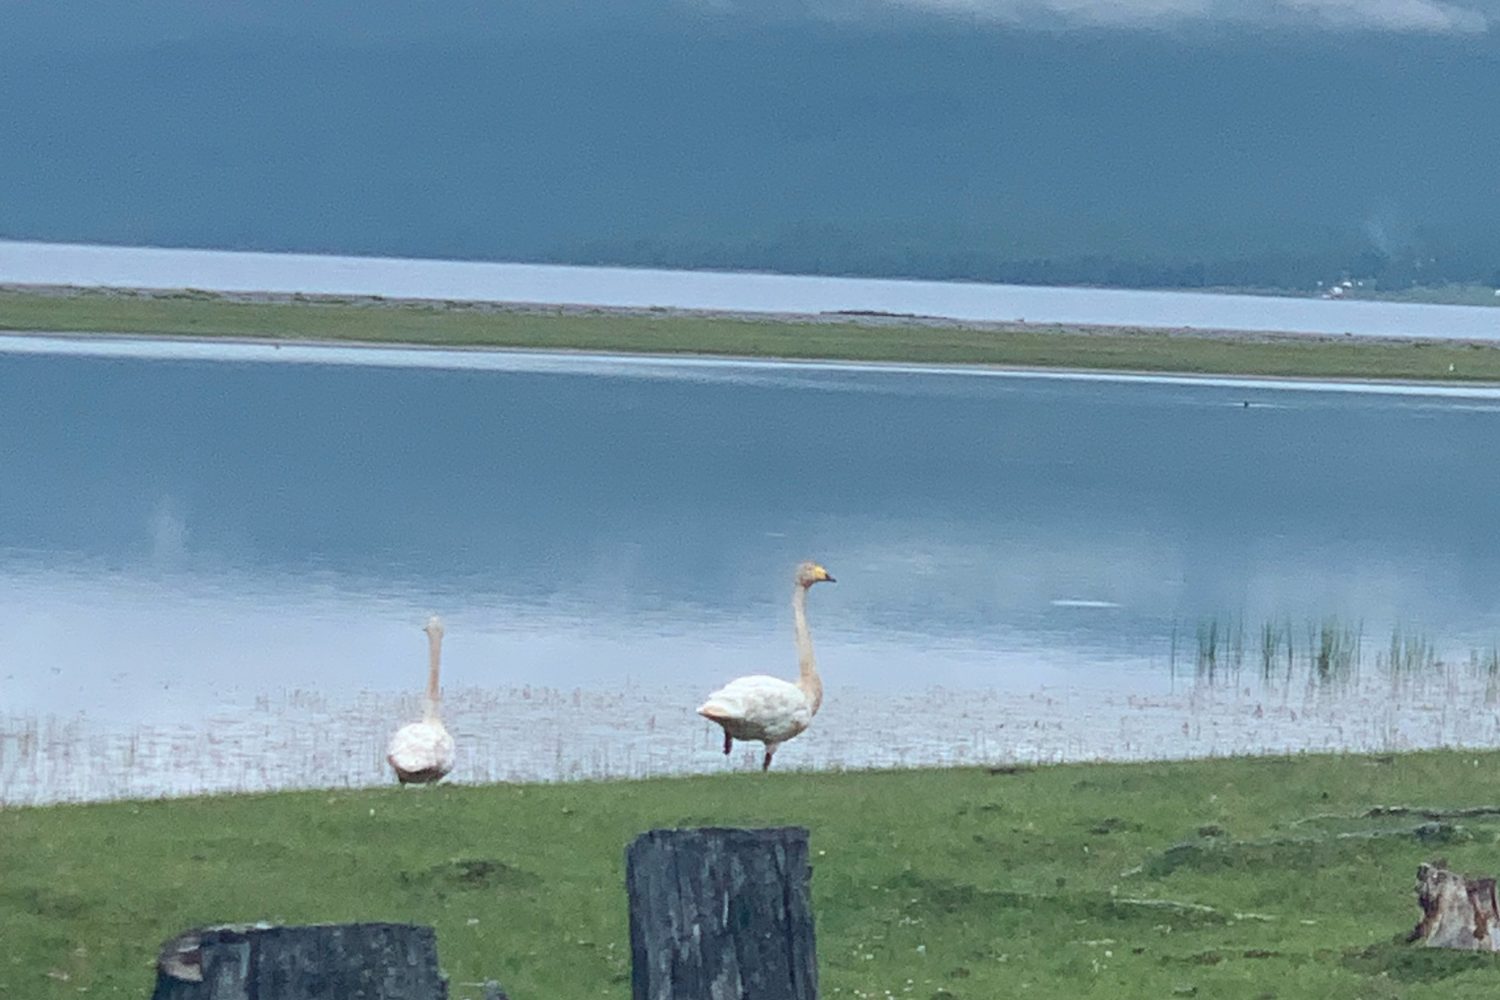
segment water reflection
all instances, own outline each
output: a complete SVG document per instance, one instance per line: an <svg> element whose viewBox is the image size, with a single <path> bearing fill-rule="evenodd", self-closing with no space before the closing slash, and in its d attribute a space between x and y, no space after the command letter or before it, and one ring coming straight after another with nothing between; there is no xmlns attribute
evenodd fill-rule
<svg viewBox="0 0 1500 1000"><path fill-rule="evenodd" d="M320 356L339 363L273 364L194 358L36 353L0 353L0 778L12 800L125 791L379 780L379 746L423 681L422 621L436 610L450 622L447 679L470 778L662 771L723 766L692 707L702 693L743 672L791 672L790 567L815 555L840 577L809 609L830 693L827 711L788 766L1137 755L1474 738L1452 721L1430 724L1431 693L1396 701L1373 675L1317 725L1252 726L1248 699L1269 712L1252 671L1212 697L1191 692L1198 622L1229 617L1254 634L1263 621L1290 622L1300 645L1310 624L1336 617L1378 650L1397 624L1430 637L1450 665L1500 639L1500 541L1490 527L1500 474L1489 455L1500 421L1493 393L1365 392L1222 381L1041 378L815 365L633 363L557 356L416 352L443 363L408 368L349 349ZM255 747L269 740L313 740L298 753L350 761L301 773L260 770ZM1352 719L1372 710L1385 731Z"/></svg>

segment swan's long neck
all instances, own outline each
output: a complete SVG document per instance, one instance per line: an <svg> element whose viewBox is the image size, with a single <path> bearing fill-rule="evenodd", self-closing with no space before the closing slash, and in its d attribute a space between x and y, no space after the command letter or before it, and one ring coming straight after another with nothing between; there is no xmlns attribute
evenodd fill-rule
<svg viewBox="0 0 1500 1000"><path fill-rule="evenodd" d="M434 722L439 720L440 696L440 672L441 634L435 631L429 634L429 674L426 695L425 721Z"/></svg>
<svg viewBox="0 0 1500 1000"><path fill-rule="evenodd" d="M818 672L812 643L806 617L806 606L807 588L799 583L794 589L793 605L796 641L799 659L799 676L798 685L810 701L812 713L816 714L820 707L823 695L823 686Z"/></svg>

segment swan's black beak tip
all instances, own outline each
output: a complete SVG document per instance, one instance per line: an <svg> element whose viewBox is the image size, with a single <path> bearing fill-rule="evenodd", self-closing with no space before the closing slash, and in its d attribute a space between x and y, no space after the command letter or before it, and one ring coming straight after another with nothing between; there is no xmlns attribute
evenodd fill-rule
<svg viewBox="0 0 1500 1000"><path fill-rule="evenodd" d="M825 575L823 582L827 582L834 583L838 581L831 575Z"/></svg>

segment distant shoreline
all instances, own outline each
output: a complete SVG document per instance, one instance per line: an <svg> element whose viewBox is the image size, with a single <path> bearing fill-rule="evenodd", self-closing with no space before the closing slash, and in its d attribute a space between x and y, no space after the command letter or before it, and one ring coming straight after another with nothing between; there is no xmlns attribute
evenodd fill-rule
<svg viewBox="0 0 1500 1000"><path fill-rule="evenodd" d="M483 349L512 349L949 365L1361 381L1500 383L1500 342L1465 339L1145 327L965 320L873 310L810 313L403 298L358 295L0 284L0 330L63 336L124 335L147 337Z"/></svg>
<svg viewBox="0 0 1500 1000"><path fill-rule="evenodd" d="M1500 340L1500 318L1492 288L1445 286L1438 302L1413 290L1384 293L1352 283L1339 297L1276 293L1271 288L1161 288L1084 285L1022 285L977 281L735 270L685 269L442 258L425 258L37 242L0 239L0 284L152 290L205 289L210 291L427 299L453 302L568 303L589 307L652 308L744 312L760 315L842 312L912 314L973 322L1083 324L1111 327L1182 328L1410 338Z"/></svg>

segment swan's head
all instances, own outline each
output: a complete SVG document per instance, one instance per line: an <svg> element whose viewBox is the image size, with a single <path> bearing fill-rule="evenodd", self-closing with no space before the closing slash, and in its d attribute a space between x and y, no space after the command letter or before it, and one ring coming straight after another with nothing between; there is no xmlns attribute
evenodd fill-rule
<svg viewBox="0 0 1500 1000"><path fill-rule="evenodd" d="M444 626L442 620L434 614L427 622L423 630L431 638L441 639L444 633Z"/></svg>
<svg viewBox="0 0 1500 1000"><path fill-rule="evenodd" d="M795 576L796 583L803 588L807 588L818 582L836 582L834 577L821 565L811 560L800 564L797 568Z"/></svg>

